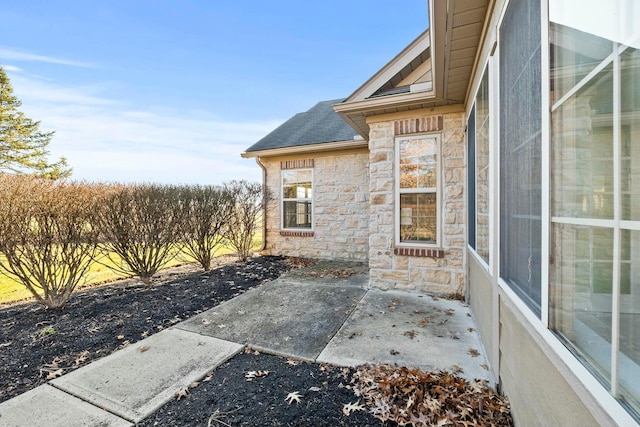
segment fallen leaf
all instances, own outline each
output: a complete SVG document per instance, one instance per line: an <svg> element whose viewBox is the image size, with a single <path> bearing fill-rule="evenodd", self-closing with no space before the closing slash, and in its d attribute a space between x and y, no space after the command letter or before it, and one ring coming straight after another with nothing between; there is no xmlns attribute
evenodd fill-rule
<svg viewBox="0 0 640 427"><path fill-rule="evenodd" d="M150 349L150 346L146 345L145 345L138 347L137 350L142 353L145 352Z"/></svg>
<svg viewBox="0 0 640 427"><path fill-rule="evenodd" d="M124 335L118 335L117 338L118 340L122 340L124 339Z"/></svg>
<svg viewBox="0 0 640 427"><path fill-rule="evenodd" d="M321 391L321 388L319 387L313 386L315 387L311 387L310 386L309 391L317 392Z"/></svg>
<svg viewBox="0 0 640 427"><path fill-rule="evenodd" d="M285 399L286 402L287 400L289 404L294 403L292 402L296 401L296 403L300 403L300 399L302 396L296 391L297 392L292 392L287 395Z"/></svg>
<svg viewBox="0 0 640 427"><path fill-rule="evenodd" d="M352 412L357 411L364 411L365 407L362 405L356 402L352 403L348 403L343 406L342 411L345 416L349 416Z"/></svg>
<svg viewBox="0 0 640 427"><path fill-rule="evenodd" d="M300 364L300 361L299 361L292 359L287 359L286 363L289 365L294 366L296 366Z"/></svg>
<svg viewBox="0 0 640 427"><path fill-rule="evenodd" d="M468 354L472 357L476 357L480 356L480 352L478 350L471 348L468 350Z"/></svg>
<svg viewBox="0 0 640 427"><path fill-rule="evenodd" d="M247 381L251 381L256 378L265 377L270 373L270 371L264 370L260 370L258 371L249 371L245 373L246 382Z"/></svg>
<svg viewBox="0 0 640 427"><path fill-rule="evenodd" d="M451 370L453 373L457 374L464 373L463 368L457 365L452 365Z"/></svg>
<svg viewBox="0 0 640 427"><path fill-rule="evenodd" d="M418 332L417 332L413 330L409 330L411 331L406 331L402 334L405 336L409 338L410 339L414 339L417 334L418 336Z"/></svg>
<svg viewBox="0 0 640 427"><path fill-rule="evenodd" d="M189 396L189 393L187 388L183 388L185 389L182 389L176 393L176 398L178 401L181 400L181 399Z"/></svg>
<svg viewBox="0 0 640 427"><path fill-rule="evenodd" d="M64 374L64 370L62 369L58 369L54 371L49 373L46 378L46 380L51 380L59 377L63 375Z"/></svg>
<svg viewBox="0 0 640 427"><path fill-rule="evenodd" d="M74 361L74 367L78 367L83 363L87 361L89 355L89 351L86 350L82 352L75 356Z"/></svg>

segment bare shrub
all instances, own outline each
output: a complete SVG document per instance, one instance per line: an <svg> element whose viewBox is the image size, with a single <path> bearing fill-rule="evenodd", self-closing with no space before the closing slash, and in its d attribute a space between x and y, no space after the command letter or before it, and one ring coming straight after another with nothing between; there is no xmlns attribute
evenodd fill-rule
<svg viewBox="0 0 640 427"><path fill-rule="evenodd" d="M220 186L205 186L193 185L181 189L182 206L185 210L181 227L182 251L197 261L207 272L211 267L211 262L216 252L222 245L225 239L225 234L230 218L233 206L228 193Z"/></svg>
<svg viewBox="0 0 640 427"><path fill-rule="evenodd" d="M36 300L49 308L58 308L64 305L78 285L82 283L96 253L98 242L98 233L91 220L99 200L100 186L43 179L28 176L0 175L0 251L4 257L0 262L0 270L7 276L21 283L29 290Z"/></svg>
<svg viewBox="0 0 640 427"><path fill-rule="evenodd" d="M100 262L117 272L136 275L145 283L150 283L152 276L177 255L180 236L179 228L184 210L181 205L180 188L175 186L152 184L129 185L113 185L105 199L105 205L97 212L96 221L102 234L102 243L100 247L102 255Z"/></svg>
<svg viewBox="0 0 640 427"><path fill-rule="evenodd" d="M233 208L227 231L225 234L229 243L235 250L240 261L246 261L250 254L253 243L254 236L265 201L263 195L262 184L255 182L250 182L243 180L238 181L234 180L224 184L225 191L227 192L233 201Z"/></svg>

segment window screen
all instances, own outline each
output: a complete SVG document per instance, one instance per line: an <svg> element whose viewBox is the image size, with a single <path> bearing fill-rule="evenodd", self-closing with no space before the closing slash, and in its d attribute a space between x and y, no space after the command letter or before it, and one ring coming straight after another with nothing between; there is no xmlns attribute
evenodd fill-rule
<svg viewBox="0 0 640 427"><path fill-rule="evenodd" d="M541 52L541 13L540 0L510 2L499 30L500 42L500 195L500 276L524 301L534 312L540 315L541 293Z"/></svg>

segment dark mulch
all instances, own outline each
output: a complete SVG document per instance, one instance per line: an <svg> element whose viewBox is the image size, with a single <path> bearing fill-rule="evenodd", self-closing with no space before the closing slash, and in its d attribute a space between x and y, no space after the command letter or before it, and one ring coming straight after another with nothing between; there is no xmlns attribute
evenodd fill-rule
<svg viewBox="0 0 640 427"><path fill-rule="evenodd" d="M86 289L75 294L62 310L48 310L36 303L19 304L0 308L0 402L21 394L55 377L69 372L238 295L255 286L276 278L293 267L300 267L299 263L279 257L258 257L243 263L231 263L205 273L199 272L183 275L167 282L144 285L132 280ZM146 426L295 426L374 426L383 424L368 413L356 411L347 417L342 411L344 404L358 401L348 386L353 370L308 363L289 361L285 358L249 352L235 357L212 373L208 380L189 390L189 396L174 400L142 423ZM266 376L247 381L245 375L252 371L270 371ZM297 391L301 397L299 403L284 401L288 394Z"/></svg>
<svg viewBox="0 0 640 427"><path fill-rule="evenodd" d="M36 303L19 304L0 309L0 402L16 396L45 382L50 378L70 371L115 351L232 298L261 283L276 278L292 267L280 257L258 257L244 263L231 263L205 273L199 272L189 274L163 284L144 285L134 280L86 289L73 295L69 302L61 310L48 310Z"/></svg>
<svg viewBox="0 0 640 427"><path fill-rule="evenodd" d="M138 425L143 427L160 426L209 426L214 427L233 426L390 426L396 423L383 423L375 419L369 412L362 410L349 411L349 415L343 413L344 405L359 403L350 385L354 369L294 361L270 355L249 352L235 357L215 370L211 375L188 391L188 395L172 401ZM251 372L262 375L246 381ZM298 399L286 399L291 393L297 393Z"/></svg>

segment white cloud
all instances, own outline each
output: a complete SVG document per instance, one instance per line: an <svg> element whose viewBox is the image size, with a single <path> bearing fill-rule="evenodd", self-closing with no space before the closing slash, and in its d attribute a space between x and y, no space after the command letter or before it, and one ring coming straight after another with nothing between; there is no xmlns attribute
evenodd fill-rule
<svg viewBox="0 0 640 427"><path fill-rule="evenodd" d="M0 59L31 62L41 62L80 67L93 67L94 65L88 63L77 61L64 59L30 53L10 48L4 48L0 47Z"/></svg>
<svg viewBox="0 0 640 427"><path fill-rule="evenodd" d="M89 88L69 87L20 75L11 75L15 95L24 103L21 108L27 116L40 121L42 129L57 131L50 145L51 158L65 156L74 170L73 179L96 181L185 183L215 184L234 179L260 180L261 176L260 168L252 160L242 159L240 153L279 125L281 121L250 122L221 120L205 112L187 112L166 108L126 109L126 103L101 96L105 91L98 85Z"/></svg>
<svg viewBox="0 0 640 427"><path fill-rule="evenodd" d="M23 70L20 68L15 66L9 65L1 65L2 67L5 71L14 72L20 72Z"/></svg>

